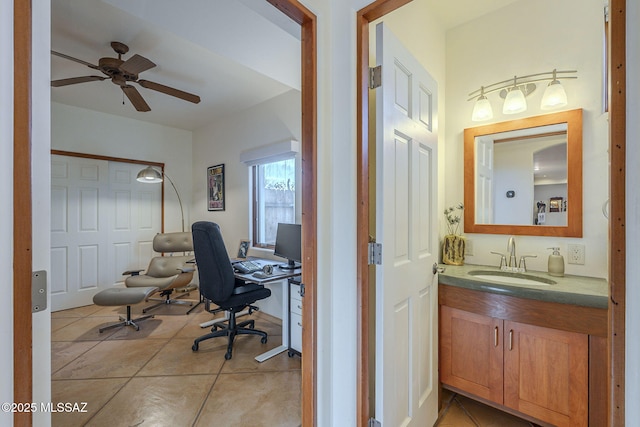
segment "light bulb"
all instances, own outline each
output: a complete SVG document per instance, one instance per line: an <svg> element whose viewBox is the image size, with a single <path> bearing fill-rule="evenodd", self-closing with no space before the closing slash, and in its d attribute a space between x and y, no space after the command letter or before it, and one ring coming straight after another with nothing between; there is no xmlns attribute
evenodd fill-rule
<svg viewBox="0 0 640 427"><path fill-rule="evenodd" d="M518 87L514 87L506 95L503 107L503 114L514 114L526 111L527 107L526 99L522 90Z"/></svg>
<svg viewBox="0 0 640 427"><path fill-rule="evenodd" d="M545 91L542 98L541 105L541 109L546 110L557 108L567 105L567 96L565 91L563 87L558 80L554 80L550 82Z"/></svg>
<svg viewBox="0 0 640 427"><path fill-rule="evenodd" d="M477 100L474 106L472 114L472 121L482 121L490 119L493 117L492 107L485 95L481 95Z"/></svg>

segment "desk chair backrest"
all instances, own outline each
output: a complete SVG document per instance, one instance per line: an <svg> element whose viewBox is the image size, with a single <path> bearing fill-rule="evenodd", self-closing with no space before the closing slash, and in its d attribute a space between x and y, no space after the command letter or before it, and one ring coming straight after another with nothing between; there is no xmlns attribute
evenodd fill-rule
<svg viewBox="0 0 640 427"><path fill-rule="evenodd" d="M200 284L200 290L204 297L219 305L231 297L235 283L234 273L221 233L220 228L216 223L202 221L192 224L192 232L194 249Z"/></svg>
<svg viewBox="0 0 640 427"><path fill-rule="evenodd" d="M164 254L164 256L157 256L152 258L145 275L155 277L170 277L178 274L180 269L193 266L186 263L194 256L183 254L193 251L193 243L191 233L187 232L175 232L171 233L157 233L153 240L153 251Z"/></svg>

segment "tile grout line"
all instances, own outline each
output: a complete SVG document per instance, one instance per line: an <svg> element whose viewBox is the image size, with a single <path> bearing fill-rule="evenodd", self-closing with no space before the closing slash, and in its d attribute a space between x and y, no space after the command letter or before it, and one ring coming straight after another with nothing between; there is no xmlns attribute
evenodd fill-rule
<svg viewBox="0 0 640 427"><path fill-rule="evenodd" d="M102 342L103 341L82 341L85 342L94 342L95 344L88 348L84 351L78 355L56 370L51 372L51 381L59 381L53 378L54 375L62 370L75 361L80 357L81 357L97 346L98 344ZM76 341L55 341L58 342L69 342L73 343Z"/></svg>
<svg viewBox="0 0 640 427"><path fill-rule="evenodd" d="M211 386L208 392L205 396L199 408L196 412L192 425L192 427L196 427L195 426L198 420L201 415L203 409L212 392L215 385L220 377L222 370L227 362L226 358L221 365Z"/></svg>
<svg viewBox="0 0 640 427"><path fill-rule="evenodd" d="M445 405L439 412L436 422L433 427L437 427L441 421L443 421L444 418L448 412L452 403L454 399L457 395L457 393L453 393L449 398Z"/></svg>
<svg viewBox="0 0 640 427"><path fill-rule="evenodd" d="M481 427L478 421L472 415L464 406L461 401L457 398L457 394L453 397L455 401L462 410L467 417L473 422L476 427Z"/></svg>
<svg viewBox="0 0 640 427"><path fill-rule="evenodd" d="M166 339L165 345L159 347L157 351L136 371L133 375L129 376L127 380L112 395L87 421L84 425L88 425L91 421L94 418L112 401L118 393L122 391L124 387L130 383L136 376L149 362L151 360L170 342L172 338ZM97 343L106 342L111 336L115 335L116 331L115 330L112 334ZM86 318L90 317L90 314L83 317ZM106 379L104 378L92 378L95 379ZM78 357L74 358L73 361L77 360ZM116 341L115 339L110 341ZM128 377L120 377L122 378L126 378ZM90 348L94 348L94 346Z"/></svg>

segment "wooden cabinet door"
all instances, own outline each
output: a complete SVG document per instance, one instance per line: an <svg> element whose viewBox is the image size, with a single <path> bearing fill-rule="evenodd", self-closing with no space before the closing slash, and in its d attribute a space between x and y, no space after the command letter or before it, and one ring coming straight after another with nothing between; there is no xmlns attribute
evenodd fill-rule
<svg viewBox="0 0 640 427"><path fill-rule="evenodd" d="M503 343L502 320L455 309L445 306L441 306L440 331L440 379L442 383L461 389L483 398L502 404L503 400Z"/></svg>
<svg viewBox="0 0 640 427"><path fill-rule="evenodd" d="M504 370L504 405L560 427L566 426L575 427L588 425L588 335L528 325L515 322L505 321Z"/></svg>

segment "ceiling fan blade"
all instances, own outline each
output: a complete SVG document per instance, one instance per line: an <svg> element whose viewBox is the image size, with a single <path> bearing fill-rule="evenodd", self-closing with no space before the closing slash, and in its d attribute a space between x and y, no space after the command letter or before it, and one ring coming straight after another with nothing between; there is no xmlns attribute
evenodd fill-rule
<svg viewBox="0 0 640 427"><path fill-rule="evenodd" d="M69 56L65 54L61 53L51 50L51 53L56 56L76 62L87 66L93 69L99 70L99 67L95 65L85 61Z"/></svg>
<svg viewBox="0 0 640 427"><path fill-rule="evenodd" d="M96 81L101 81L107 79L107 77L97 76L84 76L80 77L61 79L52 81L51 84L52 87L58 87L70 85L87 82Z"/></svg>
<svg viewBox="0 0 640 427"><path fill-rule="evenodd" d="M136 75L140 73L156 66L156 64L141 55L136 54L124 62L120 65L120 69L121 69L128 73Z"/></svg>
<svg viewBox="0 0 640 427"><path fill-rule="evenodd" d="M146 80L139 80L136 82L142 86L142 87L153 90L172 96L191 102L196 104L200 102L200 97L196 95L189 93L173 88L157 83Z"/></svg>
<svg viewBox="0 0 640 427"><path fill-rule="evenodd" d="M128 85L124 85L126 86L121 86L122 90L127 97L130 101L137 111L146 112L151 111L149 106L135 87Z"/></svg>

